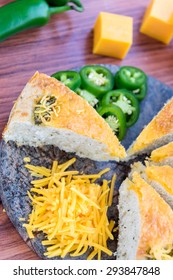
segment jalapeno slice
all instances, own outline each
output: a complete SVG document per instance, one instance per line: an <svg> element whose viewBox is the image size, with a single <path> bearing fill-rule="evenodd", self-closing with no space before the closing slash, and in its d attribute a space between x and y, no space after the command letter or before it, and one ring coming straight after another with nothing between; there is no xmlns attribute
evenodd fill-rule
<svg viewBox="0 0 173 280"><path fill-rule="evenodd" d="M139 101L142 101L146 95L147 93L147 83L144 83L141 87L137 89L132 91L133 93Z"/></svg>
<svg viewBox="0 0 173 280"><path fill-rule="evenodd" d="M147 78L144 72L140 69L135 67L129 66L124 66L120 68L120 70L116 73L115 78L115 84L117 88L121 88L131 90L135 90L139 88L144 84L146 83Z"/></svg>
<svg viewBox="0 0 173 280"><path fill-rule="evenodd" d="M84 88L93 94L98 98L102 98L103 94L113 89L114 83L114 78L112 73L105 67L98 65L89 65L83 67L80 72L82 84L83 89Z"/></svg>
<svg viewBox="0 0 173 280"><path fill-rule="evenodd" d="M131 126L138 120L140 111L139 103L137 99L134 95L134 94L126 90L122 89L117 89L119 90L114 90L109 92L105 94L102 100L102 106L105 106L111 104L115 105L121 108L126 117L126 126L129 127Z"/></svg>
<svg viewBox="0 0 173 280"><path fill-rule="evenodd" d="M96 95L94 95L88 91L84 89L78 88L74 91L78 94L78 95L85 99L92 107L94 107L98 104L99 100L94 96Z"/></svg>
<svg viewBox="0 0 173 280"><path fill-rule="evenodd" d="M51 76L55 78L63 83L72 90L74 91L75 90L79 87L80 87L81 83L81 78L78 72L74 71L60 71L58 72L57 72L51 75Z"/></svg>
<svg viewBox="0 0 173 280"><path fill-rule="evenodd" d="M97 111L105 120L106 121L117 136L120 141L123 139L126 133L126 120L125 116L123 112L118 106L114 105L111 104L111 105L102 106L97 109Z"/></svg>

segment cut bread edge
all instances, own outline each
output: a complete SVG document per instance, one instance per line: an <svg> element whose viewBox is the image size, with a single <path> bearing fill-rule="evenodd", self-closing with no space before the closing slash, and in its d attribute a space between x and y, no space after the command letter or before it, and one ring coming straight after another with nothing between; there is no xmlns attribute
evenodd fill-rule
<svg viewBox="0 0 173 280"><path fill-rule="evenodd" d="M158 192L161 197L165 200L167 204L169 204L172 209L173 209L173 195L168 192L163 185L156 181L149 178L146 173L146 169L147 167L140 162L137 162L133 164L130 174L129 173L129 178L132 179L133 173L136 172L150 185ZM146 165L147 165L149 169L149 167L153 165L152 164L146 161ZM160 169L161 168L166 165L159 165ZM172 187L173 189L173 186L171 186Z"/></svg>
<svg viewBox="0 0 173 280"><path fill-rule="evenodd" d="M140 233L141 223L140 219L139 202L137 197L134 191L130 190L128 190L130 182L128 178L121 184L119 191L119 200L118 204L119 218L119 233L118 237L117 254L117 260L132 260L136 259L137 250L138 248L138 244L140 237Z"/></svg>
<svg viewBox="0 0 173 280"><path fill-rule="evenodd" d="M173 98L169 99L158 113L143 129L138 136L129 147L127 151L127 156L126 160L128 160L137 156L137 155L146 154L150 153L151 151L159 147L167 144L172 141L173 141Z"/></svg>
<svg viewBox="0 0 173 280"><path fill-rule="evenodd" d="M35 147L45 145L54 145L67 152L72 152L79 156L89 158L98 161L106 161L113 160L118 161L126 156L125 148L121 144L109 126L99 114L89 105L87 101L82 98L54 78L48 76L44 74L36 72L35 74L26 85L14 105L11 111L7 125L3 132L3 138L5 142L14 141L19 145L31 145ZM51 89L55 94L59 94L60 98L66 96L67 103L66 101L67 117L72 111L72 119L74 116L74 122L69 116L70 123L67 122L65 117L61 118L66 123L60 127L56 127L56 117L51 126L35 125L33 119L33 104L35 99L45 94L46 91L50 93ZM79 121L77 122L76 117L71 106L71 104L79 108ZM86 111L88 118L84 115ZM81 107L84 112L81 112ZM25 100L26 104L22 101ZM91 120L89 118L91 114Z"/></svg>
<svg viewBox="0 0 173 280"><path fill-rule="evenodd" d="M135 171L132 176L132 180L126 179L121 185L119 191L119 202L118 206L119 214L119 231L117 253L117 259L120 260L149 259L153 258L160 259L173 259L169 254L173 248L173 234L172 230L173 226L173 212L171 208L151 185L150 185ZM139 177L140 181L138 182Z"/></svg>

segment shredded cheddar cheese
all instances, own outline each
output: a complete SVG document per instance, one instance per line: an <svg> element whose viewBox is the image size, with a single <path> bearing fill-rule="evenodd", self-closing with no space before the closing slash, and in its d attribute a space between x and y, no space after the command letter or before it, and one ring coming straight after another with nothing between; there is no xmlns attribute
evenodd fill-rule
<svg viewBox="0 0 173 280"><path fill-rule="evenodd" d="M24 225L30 238L34 238L34 233L42 231L46 238L41 243L48 248L44 255L50 258L58 256L63 258L68 254L73 257L83 255L86 251L90 252L87 259L92 259L96 256L100 260L102 251L111 256L112 253L107 246L107 238L114 239L112 232L114 225L114 220L109 221L107 215L107 211L112 202L114 184L116 176L113 176L111 187L109 187L110 182L104 179L101 185L97 184L95 180L101 177L104 173L110 171L109 167L97 174L88 175L84 174L80 175L78 171L67 171L68 167L74 163L76 159L74 158L62 164L58 164L58 162L54 161L51 170L44 167L33 166L29 164L25 165L31 173L43 178L31 181L32 187L28 195L32 202L32 211L29 216L28 222Z"/></svg>
<svg viewBox="0 0 173 280"><path fill-rule="evenodd" d="M24 157L23 161L24 159L24 162L30 162L30 157Z"/></svg>
<svg viewBox="0 0 173 280"><path fill-rule="evenodd" d="M169 244L167 247L163 248L164 247L155 246L154 248L150 249L148 254L146 254L146 256L148 259L163 260L173 260L173 244Z"/></svg>
<svg viewBox="0 0 173 280"><path fill-rule="evenodd" d="M40 124L46 124L51 121L52 117L52 115L55 115L57 118L60 111L60 106L56 97L52 95L53 96L46 95L41 98L35 106L34 111L34 115L35 123L39 125Z"/></svg>

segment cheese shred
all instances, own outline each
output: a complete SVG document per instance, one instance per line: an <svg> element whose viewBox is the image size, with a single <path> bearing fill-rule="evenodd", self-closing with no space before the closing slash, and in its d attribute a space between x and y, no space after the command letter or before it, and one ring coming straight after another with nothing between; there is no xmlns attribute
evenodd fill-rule
<svg viewBox="0 0 173 280"><path fill-rule="evenodd" d="M114 239L112 232L115 224L113 220L108 220L107 214L108 208L112 203L113 192L116 176L113 176L112 181L103 180L102 184L98 184L94 182L111 169L107 168L99 172L101 173L88 175L84 174L80 175L78 171L68 171L67 169L77 160L74 158L60 165L57 161L53 162L51 170L44 167L34 166L30 164L24 165L30 172L38 177L42 177L41 179L30 181L33 186L28 194L32 204L32 210L27 223L22 225L26 228L29 237L34 239L34 235L38 232L43 232L45 237L42 243L46 248L45 256L49 258L60 256L58 257L64 258L68 254L72 257L76 257L82 255L88 251L89 252L88 259L92 259L97 256L97 259L101 259L101 251L111 256L113 252L107 247L107 239Z"/></svg>
<svg viewBox="0 0 173 280"><path fill-rule="evenodd" d="M170 244L164 247L155 246L149 250L148 249L148 254L144 255L147 256L145 257L149 259L160 260L173 260L173 245L171 242Z"/></svg>

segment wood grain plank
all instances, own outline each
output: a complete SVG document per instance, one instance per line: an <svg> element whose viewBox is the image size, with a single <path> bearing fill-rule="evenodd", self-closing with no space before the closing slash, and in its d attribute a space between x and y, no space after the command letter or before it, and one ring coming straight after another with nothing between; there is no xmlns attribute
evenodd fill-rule
<svg viewBox="0 0 173 280"><path fill-rule="evenodd" d="M145 9L150 0L143 0L139 1L133 0L126 1L104 0L98 0L92 1L82 0L85 7L85 12L80 14L73 11L53 16L48 25L40 28L25 31L12 37L5 41L0 43L0 136L8 119L9 114L15 100L28 80L37 70L49 74L59 70L77 67L85 64L98 63L104 63L122 65L133 65L141 68L150 75L173 87L173 43L167 46L138 32ZM93 38L93 25L100 11L110 12L134 17L134 43L126 58L122 61L117 59L92 54ZM36 259L38 258L28 247L22 240L12 225L5 213L2 212L2 205L0 205L0 259ZM0 6L11 1L2 0Z"/></svg>
<svg viewBox="0 0 173 280"><path fill-rule="evenodd" d="M8 259L15 260L22 259L23 257L26 259L39 259L39 257L33 252L31 250L21 238L19 234L16 231L5 212L3 212L3 207L1 203L0 208L0 260L4 260Z"/></svg>

